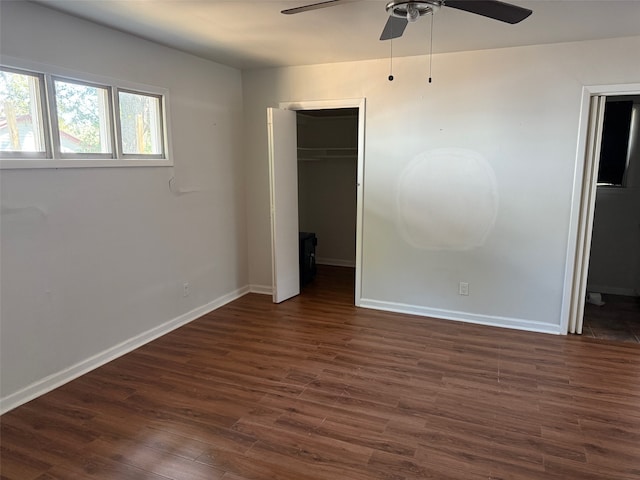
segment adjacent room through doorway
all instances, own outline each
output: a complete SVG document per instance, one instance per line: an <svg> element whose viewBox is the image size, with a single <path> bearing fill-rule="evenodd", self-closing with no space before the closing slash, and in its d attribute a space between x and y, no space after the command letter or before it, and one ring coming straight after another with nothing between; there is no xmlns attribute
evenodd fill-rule
<svg viewBox="0 0 640 480"><path fill-rule="evenodd" d="M587 301L585 306L583 334L599 338L636 343L640 343L640 252L640 95L619 95L606 97L602 128L592 236L587 283Z"/></svg>
<svg viewBox="0 0 640 480"><path fill-rule="evenodd" d="M323 285L327 286L338 282L353 295L355 278L356 254L358 158L358 107L314 110L301 110L297 112L298 174L298 215L300 235L300 255L301 293L305 294L312 289L316 294Z"/></svg>

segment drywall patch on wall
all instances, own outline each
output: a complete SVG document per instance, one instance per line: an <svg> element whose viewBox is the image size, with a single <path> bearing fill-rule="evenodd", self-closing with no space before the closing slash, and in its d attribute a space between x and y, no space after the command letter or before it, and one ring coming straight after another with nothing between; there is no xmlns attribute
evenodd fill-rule
<svg viewBox="0 0 640 480"><path fill-rule="evenodd" d="M401 173L397 186L397 218L400 232L405 241L416 248L435 250L468 250L482 246L495 224L498 208L497 184L495 174L489 162L480 154L471 150L455 148L441 148L419 154Z"/></svg>

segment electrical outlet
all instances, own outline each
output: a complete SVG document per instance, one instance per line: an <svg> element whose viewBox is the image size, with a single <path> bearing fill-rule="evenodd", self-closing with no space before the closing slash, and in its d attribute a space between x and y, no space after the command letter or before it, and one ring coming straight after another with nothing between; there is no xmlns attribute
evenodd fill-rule
<svg viewBox="0 0 640 480"><path fill-rule="evenodd" d="M466 282L459 282L459 295L468 296L469 294L469 284Z"/></svg>
<svg viewBox="0 0 640 480"><path fill-rule="evenodd" d="M189 283L185 282L183 285L183 297L188 297L190 293L190 287Z"/></svg>

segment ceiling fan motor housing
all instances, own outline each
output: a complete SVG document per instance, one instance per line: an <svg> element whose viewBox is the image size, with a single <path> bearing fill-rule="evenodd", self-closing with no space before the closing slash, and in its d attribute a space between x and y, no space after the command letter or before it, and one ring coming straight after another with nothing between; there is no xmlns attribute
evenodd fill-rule
<svg viewBox="0 0 640 480"><path fill-rule="evenodd" d="M442 0L425 0L421 1L403 0L391 0L386 6L386 10L391 16L415 21L420 16L436 12L444 3Z"/></svg>

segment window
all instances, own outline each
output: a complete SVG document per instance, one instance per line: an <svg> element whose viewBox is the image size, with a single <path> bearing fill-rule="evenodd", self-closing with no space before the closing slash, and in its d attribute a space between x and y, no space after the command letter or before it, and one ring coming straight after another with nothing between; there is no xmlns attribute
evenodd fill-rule
<svg viewBox="0 0 640 480"><path fill-rule="evenodd" d="M11 69L3 68L0 72L0 153L4 156L45 158L48 154L43 113L44 106L42 93L43 87L43 76Z"/></svg>
<svg viewBox="0 0 640 480"><path fill-rule="evenodd" d="M100 154L110 159L113 153L109 113L109 104L110 92L109 88L96 86L64 80L56 79L54 81L56 122L57 132L55 143L55 150L65 157L90 154Z"/></svg>
<svg viewBox="0 0 640 480"><path fill-rule="evenodd" d="M629 164L629 155L632 139L634 101L628 100L607 99L605 106L598 176L597 184L601 186L615 186L620 187L625 185L626 175Z"/></svg>
<svg viewBox="0 0 640 480"><path fill-rule="evenodd" d="M121 137L121 150L124 156L162 156L163 149L161 97L120 90L118 94L118 102Z"/></svg>
<svg viewBox="0 0 640 480"><path fill-rule="evenodd" d="M100 166L156 166L173 165L167 154L166 91L153 87L114 83L110 80L61 72L45 73L11 67L0 66L0 168L46 168Z"/></svg>

